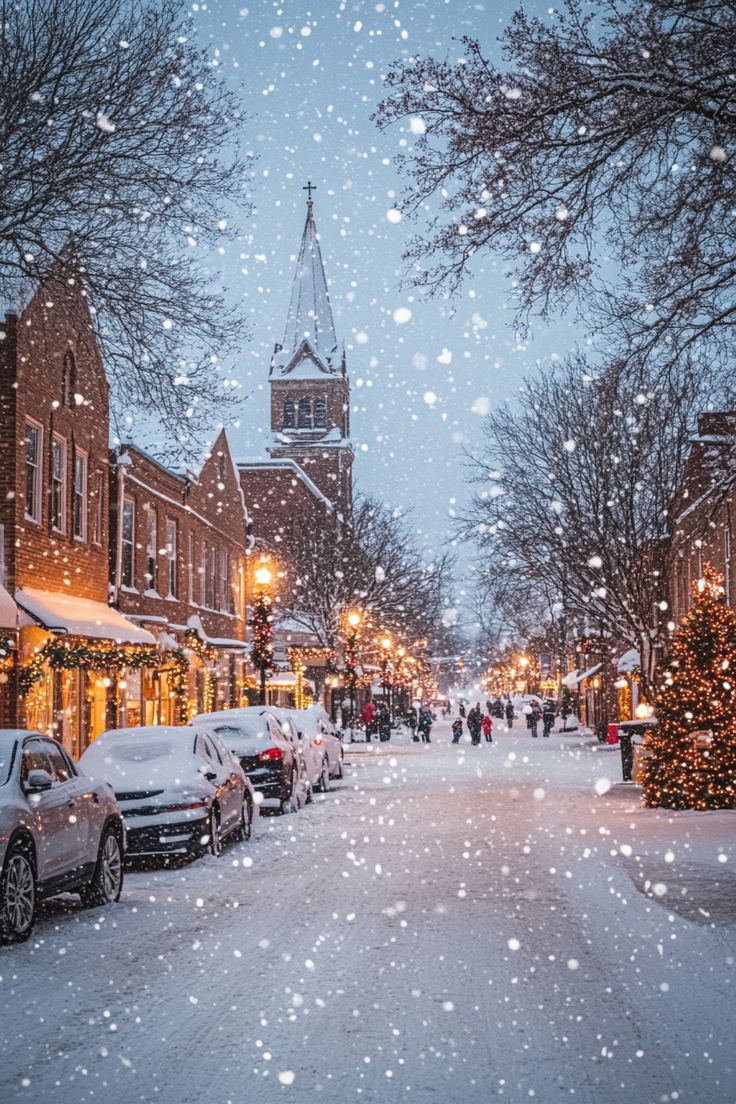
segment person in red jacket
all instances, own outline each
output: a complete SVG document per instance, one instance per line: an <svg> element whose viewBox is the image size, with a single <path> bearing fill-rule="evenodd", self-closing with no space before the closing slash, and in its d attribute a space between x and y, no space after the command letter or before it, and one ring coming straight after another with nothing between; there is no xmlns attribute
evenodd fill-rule
<svg viewBox="0 0 736 1104"><path fill-rule="evenodd" d="M373 701L369 700L364 706L361 715L365 727L366 739L369 743L372 736L376 707Z"/></svg>
<svg viewBox="0 0 736 1104"><path fill-rule="evenodd" d="M486 742L492 742L492 717L487 713L483 715L481 725L483 734L485 738Z"/></svg>

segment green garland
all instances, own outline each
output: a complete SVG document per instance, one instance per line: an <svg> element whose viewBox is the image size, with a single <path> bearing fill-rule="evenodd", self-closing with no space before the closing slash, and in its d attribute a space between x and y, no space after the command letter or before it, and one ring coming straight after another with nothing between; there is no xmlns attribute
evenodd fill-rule
<svg viewBox="0 0 736 1104"><path fill-rule="evenodd" d="M37 682L42 679L45 665L57 670L82 670L111 672L118 674L127 669L160 668L167 662L173 666L173 679L172 686L177 697L181 698L186 688L186 676L189 665L182 649L165 650L162 657L154 648L135 646L92 646L82 643L65 643L57 639L49 639L19 671L19 692L25 697Z"/></svg>
<svg viewBox="0 0 736 1104"><path fill-rule="evenodd" d="M215 663L217 659L217 652L215 648L203 641L195 629L188 629L185 633L185 642L187 647L199 658L202 663Z"/></svg>

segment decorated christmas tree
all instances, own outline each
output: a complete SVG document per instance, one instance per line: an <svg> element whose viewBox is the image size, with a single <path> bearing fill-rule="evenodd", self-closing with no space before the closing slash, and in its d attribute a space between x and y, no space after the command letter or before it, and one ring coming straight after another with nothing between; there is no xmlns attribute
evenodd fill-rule
<svg viewBox="0 0 736 1104"><path fill-rule="evenodd" d="M703 576L695 585L693 606L675 635L671 654L656 703L657 724L647 738L643 777L645 805L678 809L713 809L732 808L736 802L736 611L725 604L721 577L707 564Z"/></svg>

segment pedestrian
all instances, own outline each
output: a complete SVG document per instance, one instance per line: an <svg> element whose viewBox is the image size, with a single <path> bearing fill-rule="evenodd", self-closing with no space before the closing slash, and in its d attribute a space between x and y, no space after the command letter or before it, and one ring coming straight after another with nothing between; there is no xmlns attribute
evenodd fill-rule
<svg viewBox="0 0 736 1104"><path fill-rule="evenodd" d="M427 743L431 742L430 737L431 729L434 718L428 707L423 704L419 708L418 723L418 727L422 741Z"/></svg>
<svg viewBox="0 0 736 1104"><path fill-rule="evenodd" d="M493 702L493 716L498 719L503 719L504 715L504 710L503 705L499 697Z"/></svg>
<svg viewBox="0 0 736 1104"><path fill-rule="evenodd" d="M543 726L543 737L549 737L556 717L555 704L549 699L545 701L542 714Z"/></svg>
<svg viewBox="0 0 736 1104"><path fill-rule="evenodd" d="M459 715L453 722L452 727L452 732L453 736L452 741L453 744L458 744L461 740L463 724L462 719Z"/></svg>
<svg viewBox="0 0 736 1104"><path fill-rule="evenodd" d="M538 737L538 724L542 715L538 703L533 702L531 708L531 712L529 716L529 725L531 732L531 736L535 738Z"/></svg>
<svg viewBox="0 0 736 1104"><path fill-rule="evenodd" d="M407 716L408 724L411 730L412 735L412 739L414 742L418 742L419 738L417 734L418 714L416 708L412 705Z"/></svg>
<svg viewBox="0 0 736 1104"><path fill-rule="evenodd" d="M489 699L486 703L486 708L489 715L492 715L493 705L492 701Z"/></svg>
<svg viewBox="0 0 736 1104"><path fill-rule="evenodd" d="M465 718L466 714L465 703L461 701L459 707L459 714L461 718Z"/></svg>
<svg viewBox="0 0 736 1104"><path fill-rule="evenodd" d="M477 704L469 711L467 719L467 724L471 739L473 745L479 745L480 743L482 721L480 707L479 703L475 703Z"/></svg>
<svg viewBox="0 0 736 1104"><path fill-rule="evenodd" d="M483 735L484 735L486 742L492 742L492 720L490 714L484 714L481 723Z"/></svg>
<svg viewBox="0 0 736 1104"><path fill-rule="evenodd" d="M383 703L380 704L378 715L378 728L379 738L381 742L386 742L390 740L390 715L387 706Z"/></svg>
<svg viewBox="0 0 736 1104"><path fill-rule="evenodd" d="M515 716L513 703L510 698L509 698L506 704L505 709L505 713L507 725L510 730L513 726L514 716Z"/></svg>
<svg viewBox="0 0 736 1104"><path fill-rule="evenodd" d="M376 709L375 703L371 700L368 700L362 709L361 716L365 729L366 741L371 742Z"/></svg>

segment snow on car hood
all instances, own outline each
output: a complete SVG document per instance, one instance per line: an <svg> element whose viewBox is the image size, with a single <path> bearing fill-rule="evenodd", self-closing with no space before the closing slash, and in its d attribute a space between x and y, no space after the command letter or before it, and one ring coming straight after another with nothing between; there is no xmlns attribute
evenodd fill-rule
<svg viewBox="0 0 736 1104"><path fill-rule="evenodd" d="M205 766L204 761L196 758L190 748L163 739L159 740L148 738L135 741L128 738L119 742L108 739L95 741L84 753L79 761L82 769L93 778L104 780L111 784L114 789L139 790L150 788L170 789L183 786L191 787L205 784L200 768Z"/></svg>

